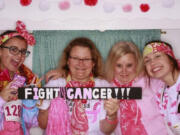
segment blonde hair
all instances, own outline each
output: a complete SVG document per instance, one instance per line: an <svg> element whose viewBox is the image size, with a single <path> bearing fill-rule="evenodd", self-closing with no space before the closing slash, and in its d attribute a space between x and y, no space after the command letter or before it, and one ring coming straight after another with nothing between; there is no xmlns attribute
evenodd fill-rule
<svg viewBox="0 0 180 135"><path fill-rule="evenodd" d="M113 46L109 52L106 62L105 68L106 78L110 83L114 78L114 69L116 61L121 57L127 54L129 54L129 53L134 55L137 65L136 76L138 76L141 72L143 68L142 60L142 56L138 48L134 43L125 41L122 41L118 42Z"/></svg>
<svg viewBox="0 0 180 135"><path fill-rule="evenodd" d="M103 77L103 65L102 58L100 53L93 42L89 39L84 37L78 37L80 38L76 38L70 42L64 50L60 59L59 64L59 69L61 73L65 73L64 76L64 77L68 77L67 76L69 72L69 68L67 62L70 56L70 53L73 47L77 46L89 48L89 49L91 53L92 59L95 65L94 66L92 70L92 73L94 77Z"/></svg>

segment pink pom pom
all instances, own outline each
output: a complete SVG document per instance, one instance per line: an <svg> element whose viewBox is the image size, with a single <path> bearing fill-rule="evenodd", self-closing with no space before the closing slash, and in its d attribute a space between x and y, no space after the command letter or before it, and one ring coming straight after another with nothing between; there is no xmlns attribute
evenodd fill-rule
<svg viewBox="0 0 180 135"><path fill-rule="evenodd" d="M50 8L50 2L42 0L39 4L39 6L40 10L45 11L49 10Z"/></svg>
<svg viewBox="0 0 180 135"><path fill-rule="evenodd" d="M131 4L127 4L122 7L122 8L124 12L131 12L132 10L132 5Z"/></svg>
<svg viewBox="0 0 180 135"><path fill-rule="evenodd" d="M162 0L162 3L163 7L168 8L170 8L174 6L175 2L174 0Z"/></svg>
<svg viewBox="0 0 180 135"><path fill-rule="evenodd" d="M65 135L70 135L72 134L71 131L70 117L68 111L69 113L67 105L65 100L61 98L57 98L52 100L51 99L51 104L49 110L48 118L48 122L46 132L47 135L60 135L58 134Z"/></svg>
<svg viewBox="0 0 180 135"><path fill-rule="evenodd" d="M59 3L59 8L62 10L66 10L70 8L70 3L67 1L63 1Z"/></svg>
<svg viewBox="0 0 180 135"><path fill-rule="evenodd" d="M4 9L5 5L5 4L4 0L0 0L0 10Z"/></svg>
<svg viewBox="0 0 180 135"><path fill-rule="evenodd" d="M105 3L104 3L103 7L105 12L108 13L110 13L114 11L115 9L115 5L113 3L107 2Z"/></svg>

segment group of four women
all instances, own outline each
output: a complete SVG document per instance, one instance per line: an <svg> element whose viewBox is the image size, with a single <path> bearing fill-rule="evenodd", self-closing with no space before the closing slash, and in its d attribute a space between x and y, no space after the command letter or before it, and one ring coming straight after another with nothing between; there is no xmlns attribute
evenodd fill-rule
<svg viewBox="0 0 180 135"><path fill-rule="evenodd" d="M109 134L113 133L117 135L157 135L180 134L180 119L178 111L179 107L179 93L180 87L179 66L178 62L173 53L171 46L165 42L157 41L150 42L145 46L142 57L140 52L136 45L130 42L120 41L113 46L110 51L104 67L102 58L94 43L90 39L82 37L74 39L67 45L62 54L59 65L57 69L48 73L47 78L56 78L48 81L45 87L142 87L142 99L138 100L120 100L116 99L98 100L67 100L59 97L52 100L46 100L40 101L40 105L36 106L36 101L26 100L22 101L17 99L17 94L13 94L18 91L10 86L14 83L13 77L18 75L26 77L25 85L31 84L32 81L38 81L37 77L26 67L22 64L29 53L27 49L28 43L32 43L32 39L18 31L12 31L7 33L2 34L0 38L0 116L0 135L12 135L29 134L29 129L38 125L45 130L46 134L51 135L94 135Z"/></svg>

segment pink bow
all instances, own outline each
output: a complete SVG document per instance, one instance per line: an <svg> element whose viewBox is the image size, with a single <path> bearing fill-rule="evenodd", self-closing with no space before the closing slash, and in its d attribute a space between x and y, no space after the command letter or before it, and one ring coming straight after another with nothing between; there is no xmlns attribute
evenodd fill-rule
<svg viewBox="0 0 180 135"><path fill-rule="evenodd" d="M34 36L32 34L28 33L28 30L27 32L26 27L24 23L18 20L16 23L17 27L16 25L16 30L21 36L25 38L28 44L33 46L34 44L35 46L35 41L36 43Z"/></svg>

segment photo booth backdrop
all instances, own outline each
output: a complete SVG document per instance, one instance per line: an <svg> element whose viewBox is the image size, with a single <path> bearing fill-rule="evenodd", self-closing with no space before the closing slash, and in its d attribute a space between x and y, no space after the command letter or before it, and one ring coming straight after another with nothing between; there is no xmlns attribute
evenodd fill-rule
<svg viewBox="0 0 180 135"><path fill-rule="evenodd" d="M117 42L120 41L129 41L133 42L138 46L140 50L142 50L144 46L148 41L155 40L160 40L161 33L160 30L117 30L101 32L99 31L94 31L84 30L86 31L80 30L82 31L75 30L73 30L68 31L32 31L35 36L37 42L33 49L33 61L32 68L34 72L40 76L44 75L47 71L56 67L58 63L60 57L65 46L73 39L77 37L87 37L91 39L96 45L104 59L105 60L108 54L109 49Z"/></svg>
<svg viewBox="0 0 180 135"><path fill-rule="evenodd" d="M96 39L96 36L92 36L95 34L90 34L90 38L95 42L98 48L104 48L100 50L104 58L106 57L109 49L116 41L123 40L127 40L135 42L140 48L142 51L142 46L144 46L145 41L153 40L156 39L151 32L145 36L145 35L139 33L134 29L167 29L167 34L161 35L161 39L167 41L172 44L175 49L175 54L180 57L180 53L178 53L180 41L179 34L180 36L180 0L110 0L0 0L0 30L15 29L15 22L18 20L22 20L26 25L28 30L33 30L36 35L37 43L34 49L31 47L28 48L33 52L34 51L33 56L32 54L26 59L25 64L32 69L32 65L34 71L40 75L41 75L51 68L54 68L63 49L68 42L73 38L77 36L87 36L85 31L83 33L71 36L67 39L68 38L60 38L66 35L69 36L65 31L64 34L58 34L62 32L48 31L34 31L35 30L100 30L105 32L96 31L96 33L101 33L103 38L106 32L105 30L133 30L133 32L129 32L125 37L135 33L133 37L123 38L117 36L113 37L107 35L105 40ZM35 131L31 133L34 135L36 134L39 135L42 133ZM160 38L160 32L156 32L159 34L158 39ZM53 59L52 63L51 61L47 59ZM44 37L42 33L46 33ZM48 62L44 62L46 58ZM59 39L54 40L56 37ZM89 31L93 33L95 31ZM108 32L112 34L114 32ZM47 51L49 47L50 51ZM48 40L47 42L46 36Z"/></svg>

